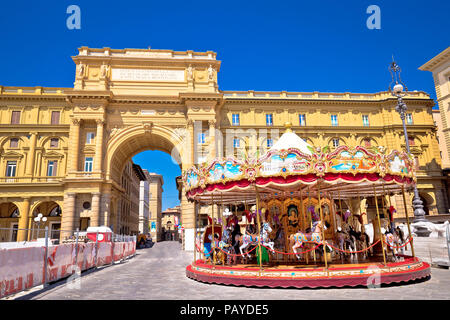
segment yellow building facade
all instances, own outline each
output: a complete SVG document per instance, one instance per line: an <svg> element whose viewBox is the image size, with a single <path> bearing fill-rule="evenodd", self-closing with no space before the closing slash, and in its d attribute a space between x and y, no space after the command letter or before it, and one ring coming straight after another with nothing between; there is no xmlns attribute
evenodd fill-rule
<svg viewBox="0 0 450 320"><path fill-rule="evenodd" d="M335 147L342 144L350 145L383 146L389 149L405 149L402 125L399 115L395 110L396 100L387 92L367 94L354 93L219 91L217 78L221 63L211 51L203 52L144 49L96 49L81 46L78 55L72 57L76 66L74 88L41 88L0 87L0 189L1 227L8 227L15 223L21 228L30 228L37 208L45 203L60 208L61 239L80 226L82 218L90 218L90 226L103 225L111 226L119 233L117 219L119 203L125 192L122 182L125 167L133 155L146 150L158 150L170 153L183 171L197 163L207 162L217 156L253 156L264 153L284 131L284 124L289 121L293 124L292 130L312 145ZM432 114L433 101L425 92L409 92L404 99L408 107L407 125L412 152L417 159L419 192L430 215L447 211L447 199L442 180L441 163ZM195 205L187 201L181 189L181 218L184 228L183 245L186 250L193 250L194 219ZM398 216L403 215L400 197L391 197L395 204L398 199ZM19 230L17 240L27 239L26 232ZM89 213L82 210L84 202L91 202ZM151 162L145 167L151 170Z"/></svg>

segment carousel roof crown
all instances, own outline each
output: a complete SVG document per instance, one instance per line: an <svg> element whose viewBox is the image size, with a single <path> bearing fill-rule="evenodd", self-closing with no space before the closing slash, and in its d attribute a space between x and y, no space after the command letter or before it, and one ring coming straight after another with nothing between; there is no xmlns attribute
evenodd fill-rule
<svg viewBox="0 0 450 320"><path fill-rule="evenodd" d="M270 151L278 150L276 151L292 149L291 148L300 150L303 153L310 155L312 155L311 148L312 150L312 146L307 143L295 133L291 130L292 124L289 122L285 123L286 130L276 143L268 150Z"/></svg>

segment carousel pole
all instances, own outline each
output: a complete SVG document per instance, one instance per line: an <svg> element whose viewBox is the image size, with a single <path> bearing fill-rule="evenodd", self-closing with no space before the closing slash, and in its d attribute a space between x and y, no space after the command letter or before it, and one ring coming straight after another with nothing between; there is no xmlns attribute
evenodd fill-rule
<svg viewBox="0 0 450 320"><path fill-rule="evenodd" d="M212 235L211 233L212 239L212 262L214 268L215 256L215 229L214 212L214 200L213 193L211 193L211 198L212 204L211 202L212 214Z"/></svg>
<svg viewBox="0 0 450 320"><path fill-rule="evenodd" d="M261 228L260 223L259 204L259 195L258 190L256 185L255 183L256 199L256 216L257 220L258 238L258 244L259 258L259 262L260 274L261 276L262 268L262 257L261 238Z"/></svg>
<svg viewBox="0 0 450 320"><path fill-rule="evenodd" d="M341 215L340 226L342 230L343 226L343 219L344 219L343 217L344 215L342 211L342 205L341 200L340 189L338 190L339 204L339 208Z"/></svg>
<svg viewBox="0 0 450 320"><path fill-rule="evenodd" d="M318 181L317 186L318 198L319 212L322 225L322 231L323 253L325 265L325 269L327 272L328 275L328 266L326 250L325 236L325 232L324 227L325 222L323 218L322 206L321 203L320 181Z"/></svg>
<svg viewBox="0 0 450 320"><path fill-rule="evenodd" d="M306 225L304 209L303 206L304 206L303 201L303 197L302 192L303 194L303 189L300 189L300 204L302 220L302 228L305 228L306 230ZM309 260L308 258L308 254L305 254L306 263L308 264ZM303 229L302 232L304 231Z"/></svg>
<svg viewBox="0 0 450 320"><path fill-rule="evenodd" d="M334 199L333 195L334 194L329 192L330 200L330 207L331 212L330 212L333 217L334 224L333 229L334 227L334 232L336 232L336 214Z"/></svg>
<svg viewBox="0 0 450 320"><path fill-rule="evenodd" d="M389 201L389 209L391 206L391 202L390 197L386 192L384 183L383 185L383 191L385 200L385 204L386 208L388 206L386 198L386 196ZM393 227L395 227L394 221L394 217L392 215L392 220L391 222L391 217L390 213L391 212L387 213L391 228L394 229ZM390 209L385 210L386 212L390 210ZM395 230L392 230L392 232L395 232Z"/></svg>
<svg viewBox="0 0 450 320"><path fill-rule="evenodd" d="M196 259L197 245L197 227L198 221L197 202L194 202L194 264L196 263Z"/></svg>
<svg viewBox="0 0 450 320"><path fill-rule="evenodd" d="M309 185L308 187L308 208L311 204L311 197ZM310 223L311 232L312 232L312 228L313 224L312 221L312 217L311 213L309 213ZM316 253L314 249L313 251L313 255L314 263L316 263Z"/></svg>
<svg viewBox="0 0 450 320"><path fill-rule="evenodd" d="M362 214L361 199L360 194L358 189L358 197L360 212L361 220L364 222L363 219ZM361 224L361 232L364 233L365 233L365 228L364 223L362 223Z"/></svg>
<svg viewBox="0 0 450 320"><path fill-rule="evenodd" d="M407 222L408 232L411 239L410 245L411 247L412 256L415 257L415 254L413 242L413 238L411 233L410 226L409 215L407 209L407 204L405 194L404 187L402 184L402 192L404 208Z"/></svg>
<svg viewBox="0 0 450 320"><path fill-rule="evenodd" d="M386 257L384 244L383 239L383 235L381 229L381 223L379 211L377 198L376 193L375 185L373 185L374 196L375 200L377 215L378 222L379 226L379 230L381 238L381 242L383 255L384 264L386 267Z"/></svg>
<svg viewBox="0 0 450 320"><path fill-rule="evenodd" d="M302 191L304 190L300 189L300 206L301 212L302 224L302 228L306 227L305 226L305 220L303 204L303 200Z"/></svg>

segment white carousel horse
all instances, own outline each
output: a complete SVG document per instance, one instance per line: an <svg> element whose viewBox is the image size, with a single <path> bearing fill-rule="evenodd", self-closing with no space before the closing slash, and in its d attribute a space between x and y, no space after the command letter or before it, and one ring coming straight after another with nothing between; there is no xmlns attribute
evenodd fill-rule
<svg viewBox="0 0 450 320"><path fill-rule="evenodd" d="M397 247L401 245L401 242L399 237L395 232L387 231L383 228L381 228L382 233L384 237L384 241L389 245L386 245L387 252L392 252L394 260L394 261L398 261L397 255L398 251Z"/></svg>
<svg viewBox="0 0 450 320"><path fill-rule="evenodd" d="M314 231L311 233L303 233L299 231L299 232L290 235L289 239L292 246L293 251L296 255L299 260L301 258L300 257L297 253L296 249L302 246L304 242L314 242L318 243L318 244L322 242L322 229L326 230L327 229L327 225L322 223L322 220L314 225L313 224Z"/></svg>
<svg viewBox="0 0 450 320"><path fill-rule="evenodd" d="M269 222L264 222L262 228L260 238L261 236L261 244L270 247L272 252L274 252L274 242L270 240L269 235L272 231L272 227L271 229ZM258 239L258 235L250 234L247 234L243 235L242 240L243 244L239 247L241 254L244 255L243 250L244 249L250 244L257 245L259 241ZM247 253L247 258L251 256Z"/></svg>

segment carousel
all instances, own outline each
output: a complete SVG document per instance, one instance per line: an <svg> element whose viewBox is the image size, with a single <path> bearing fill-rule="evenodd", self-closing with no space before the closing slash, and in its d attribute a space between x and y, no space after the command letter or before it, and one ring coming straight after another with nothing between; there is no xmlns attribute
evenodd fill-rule
<svg viewBox="0 0 450 320"><path fill-rule="evenodd" d="M382 147L372 148L340 146L331 151L326 148L314 148L290 130L290 124L286 124L286 131L265 155L258 158L245 157L241 159L231 158L216 159L211 163L191 168L183 173L183 182L188 200L198 205L211 205L212 210L208 225L200 232L195 231L194 262L185 269L187 277L201 282L242 286L314 288L318 287L373 286L384 284L414 281L431 276L430 266L415 256L408 218L406 227L396 226L393 213L398 202L392 203L391 198L402 199L402 206L407 210L405 193L413 187L416 181L413 160L408 154L394 150L389 152ZM408 245L412 251L411 255L404 254Z"/></svg>

